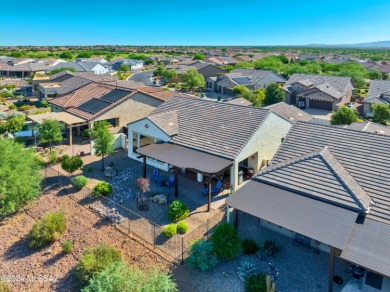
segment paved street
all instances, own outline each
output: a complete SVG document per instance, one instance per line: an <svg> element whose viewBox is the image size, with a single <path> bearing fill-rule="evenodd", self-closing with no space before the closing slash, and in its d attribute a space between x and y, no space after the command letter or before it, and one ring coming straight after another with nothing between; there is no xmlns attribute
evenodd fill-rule
<svg viewBox="0 0 390 292"><path fill-rule="evenodd" d="M129 80L142 83L148 86L153 85L153 83L151 79L154 70L149 70L137 73L136 73L129 77Z"/></svg>

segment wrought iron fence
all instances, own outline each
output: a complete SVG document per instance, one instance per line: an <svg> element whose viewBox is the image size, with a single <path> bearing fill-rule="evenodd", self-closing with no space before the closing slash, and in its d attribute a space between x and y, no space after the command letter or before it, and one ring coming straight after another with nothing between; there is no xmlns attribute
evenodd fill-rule
<svg viewBox="0 0 390 292"><path fill-rule="evenodd" d="M203 223L184 235L175 235L169 238L162 234L163 226L159 225L106 197L93 195L91 189L85 187L80 190L73 188L70 183L70 177L50 167L44 169L44 177L43 192L46 193L56 190L65 194L78 203L101 217L111 221L118 228L134 238L134 236L144 244L153 249L157 249L170 258L172 262L183 263L188 256L188 251L193 241L200 238L208 238L213 228L220 222L225 219L226 213L226 207L220 209Z"/></svg>

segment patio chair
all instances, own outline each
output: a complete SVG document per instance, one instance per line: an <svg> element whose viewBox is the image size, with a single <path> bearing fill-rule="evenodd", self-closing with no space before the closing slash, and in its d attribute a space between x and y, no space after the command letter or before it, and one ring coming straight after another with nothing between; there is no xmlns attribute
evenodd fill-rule
<svg viewBox="0 0 390 292"><path fill-rule="evenodd" d="M170 176L169 180L165 181L165 184L168 186L172 186L174 184L175 178L173 175L171 176Z"/></svg>
<svg viewBox="0 0 390 292"><path fill-rule="evenodd" d="M223 184L221 180L218 180L218 181L215 186L211 189L211 194L213 195L219 193L221 191L222 187ZM208 193L208 189L207 185L205 185L202 190L202 193L205 195L209 194Z"/></svg>
<svg viewBox="0 0 390 292"><path fill-rule="evenodd" d="M153 169L153 172L151 177L149 178L153 181L156 180L159 176L159 170L157 169Z"/></svg>

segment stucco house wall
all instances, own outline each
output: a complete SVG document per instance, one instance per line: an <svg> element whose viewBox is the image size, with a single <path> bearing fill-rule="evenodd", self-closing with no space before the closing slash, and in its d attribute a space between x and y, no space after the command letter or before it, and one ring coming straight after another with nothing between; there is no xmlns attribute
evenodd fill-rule
<svg viewBox="0 0 390 292"><path fill-rule="evenodd" d="M228 72L216 66L210 65L208 66L207 66L198 70L199 73L203 75L205 79L209 78L210 77L216 76L221 73L225 73Z"/></svg>
<svg viewBox="0 0 390 292"><path fill-rule="evenodd" d="M127 126L127 124L145 117L153 111L157 107L163 103L163 101L138 92L122 103L109 110L93 119L92 121L97 121L111 119L115 118L119 118L119 126Z"/></svg>
<svg viewBox="0 0 390 292"><path fill-rule="evenodd" d="M238 163L247 158L251 158L248 162L252 168L254 168L255 173L259 171L264 161L268 161L272 159L282 142L282 139L286 136L292 125L291 123L275 114L271 112L264 122L243 149L236 159L234 165L234 174L238 173ZM231 176L235 178L231 182L236 190L238 185L237 175Z"/></svg>

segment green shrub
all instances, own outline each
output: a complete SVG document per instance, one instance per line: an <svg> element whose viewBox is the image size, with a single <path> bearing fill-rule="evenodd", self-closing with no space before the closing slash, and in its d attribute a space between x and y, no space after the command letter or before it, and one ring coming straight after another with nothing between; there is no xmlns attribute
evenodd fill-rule
<svg viewBox="0 0 390 292"><path fill-rule="evenodd" d="M168 225L169 226L164 227L162 232L165 236L170 237L174 236L177 232L177 228L175 224L172 223Z"/></svg>
<svg viewBox="0 0 390 292"><path fill-rule="evenodd" d="M179 221L181 222L178 222L177 226L177 230L178 232L183 234L187 232L189 227L187 223L183 221Z"/></svg>
<svg viewBox="0 0 390 292"><path fill-rule="evenodd" d="M35 107L35 106L28 105L25 105L21 106L17 109L20 111L26 111L32 109L36 108Z"/></svg>
<svg viewBox="0 0 390 292"><path fill-rule="evenodd" d="M7 282L3 282L5 281L0 280L0 292L11 292L11 287L9 283Z"/></svg>
<svg viewBox="0 0 390 292"><path fill-rule="evenodd" d="M62 243L62 247L63 253L67 254L71 252L73 248L73 241L71 240L67 240Z"/></svg>
<svg viewBox="0 0 390 292"><path fill-rule="evenodd" d="M214 251L214 243L203 240L195 240L192 244L189 250L189 256L186 262L189 267L193 269L197 268L202 271L206 271L214 267L218 264L218 258Z"/></svg>
<svg viewBox="0 0 390 292"><path fill-rule="evenodd" d="M55 150L51 150L49 153L48 157L50 165L51 164L52 164L56 163L58 159L57 152Z"/></svg>
<svg viewBox="0 0 390 292"><path fill-rule="evenodd" d="M255 265L248 262L242 261L238 267L238 277L239 277L241 281L245 281L245 279L249 277L257 274L257 269Z"/></svg>
<svg viewBox="0 0 390 292"><path fill-rule="evenodd" d="M246 278L245 281L245 292L267 292L266 280L266 276L263 274L256 274L258 275L253 275Z"/></svg>
<svg viewBox="0 0 390 292"><path fill-rule="evenodd" d="M178 291L174 282L169 274L156 267L152 267L145 270L137 267L131 266L125 263L112 263L101 272L90 280L87 287L82 290L84 292L107 291L107 292L126 291L132 291L145 292L149 291L154 292L174 292Z"/></svg>
<svg viewBox="0 0 390 292"><path fill-rule="evenodd" d="M189 210L187 206L182 202L175 200L169 205L168 212L168 216L172 221L173 222L178 222L178 221L186 219L189 215Z"/></svg>
<svg viewBox="0 0 390 292"><path fill-rule="evenodd" d="M43 100L40 105L40 106L44 108L48 108L50 105L48 101L44 100Z"/></svg>
<svg viewBox="0 0 390 292"><path fill-rule="evenodd" d="M77 176L71 179L71 185L77 189L81 189L85 186L87 185L89 180L84 176L80 175Z"/></svg>
<svg viewBox="0 0 390 292"><path fill-rule="evenodd" d="M31 249L38 249L47 245L59 239L64 232L66 228L65 217L63 212L58 212L56 213L49 213L43 216L43 218L36 222L33 226L30 232L29 237L29 241Z"/></svg>
<svg viewBox="0 0 390 292"><path fill-rule="evenodd" d="M97 183L93 189L92 192L93 195L98 196L107 196L112 193L112 187L109 183L102 181L98 183Z"/></svg>
<svg viewBox="0 0 390 292"><path fill-rule="evenodd" d="M237 230L230 223L224 222L218 225L215 230L211 236L211 240L214 244L214 250L220 259L234 259L240 253L241 247L241 242L239 238Z"/></svg>
<svg viewBox="0 0 390 292"><path fill-rule="evenodd" d="M67 171L70 174L79 169L83 166L83 162L82 160L79 156L75 156L71 157L68 155L66 154L62 156L61 166L63 170Z"/></svg>
<svg viewBox="0 0 390 292"><path fill-rule="evenodd" d="M89 166L87 170L89 172L93 172L93 167Z"/></svg>
<svg viewBox="0 0 390 292"><path fill-rule="evenodd" d="M121 261L121 257L120 253L116 249L111 247L107 245L98 245L98 246L85 249L84 253L80 260L75 269L75 274L78 281L80 285L85 285L92 277L97 275L110 265Z"/></svg>
<svg viewBox="0 0 390 292"><path fill-rule="evenodd" d="M16 105L13 104L9 105L8 109L9 108L11 110L16 109Z"/></svg>
<svg viewBox="0 0 390 292"><path fill-rule="evenodd" d="M263 245L262 248L263 251L269 256L275 255L276 254L280 251L280 247L278 246L274 240L266 240Z"/></svg>
<svg viewBox="0 0 390 292"><path fill-rule="evenodd" d="M242 242L242 246L244 254L252 255L256 254L256 253L259 249L259 247L255 240L251 239L244 239Z"/></svg>

